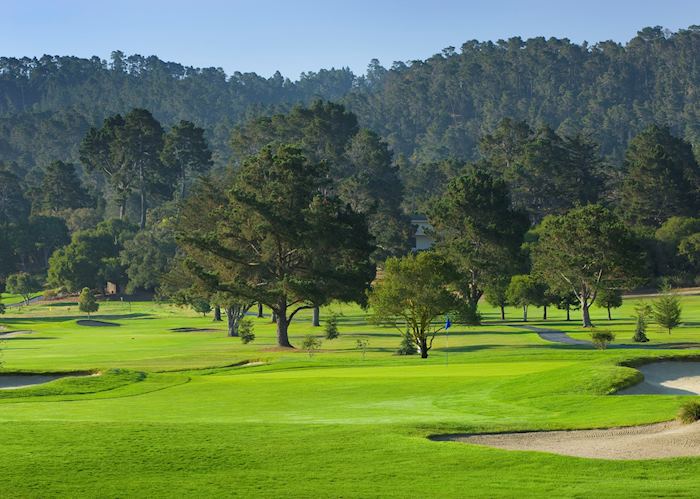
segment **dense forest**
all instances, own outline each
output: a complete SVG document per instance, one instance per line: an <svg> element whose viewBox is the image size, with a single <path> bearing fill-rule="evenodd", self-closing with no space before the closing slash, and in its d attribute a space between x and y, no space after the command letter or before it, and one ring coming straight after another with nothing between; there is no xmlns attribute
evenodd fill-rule
<svg viewBox="0 0 700 499"><path fill-rule="evenodd" d="M342 268L361 287L370 282L373 267L410 251L410 212L425 213L435 229L436 247L454 268L459 293L466 301L460 320L479 322L478 303L483 295L502 307L510 281L539 289L547 269L535 269L539 250L548 244L569 250L557 228L566 222L579 239L593 241L581 253L620 254L620 274L634 274L634 279L609 278L610 292L643 285L700 284L700 165L700 103L700 26L674 33L647 27L625 46L608 42L590 47L552 38L464 44L460 53L450 48L428 60L397 64L386 70L373 61L366 75L357 77L346 69L306 73L295 83L277 74L268 80L253 74L226 75L219 69L197 69L115 51L110 61L47 56L37 60L0 59L0 286L61 290L102 289L108 281L127 292L146 291L191 304L206 300L228 310L241 294L205 268L221 255L202 254L225 239L238 249L220 248L223 255L247 254L241 276L250 274L247 264L274 248L285 273L298 262L307 285L332 267ZM314 261L313 255L330 256L340 240L348 246L339 261ZM547 303L571 303L571 295L553 288ZM586 285L577 298L584 309L596 299ZM265 300L251 291L236 311ZM317 307L334 294L316 290L311 303ZM330 277L324 281L337 294L343 289ZM362 300L350 290L345 298Z"/></svg>
<svg viewBox="0 0 700 499"><path fill-rule="evenodd" d="M113 52L110 61L62 56L36 58L0 58L0 161L13 164L13 172L24 178L33 169L43 170L56 159L79 162L78 144L90 127L100 124L105 117L135 108L148 109L166 127L186 119L205 129L217 166L228 164L231 154L228 144L232 128L254 117L287 111L293 104L307 104L318 98L342 103L358 117L359 124L376 132L388 142L401 166L405 182L419 166L451 157L472 160L479 156L478 140L504 118L523 120L536 127L545 123L561 135L588 134L612 167L619 165L630 139L652 121L666 126L697 147L700 143L700 26L671 33L659 27L645 28L625 45L609 41L590 45L552 38L511 39L494 42L467 41L459 50L450 47L424 61L396 62L389 69L372 60L365 75L355 75L347 68L304 73L294 82L278 73L268 79L252 73L227 75L219 68L191 68L156 58ZM31 175L26 180L37 184L41 175Z"/></svg>

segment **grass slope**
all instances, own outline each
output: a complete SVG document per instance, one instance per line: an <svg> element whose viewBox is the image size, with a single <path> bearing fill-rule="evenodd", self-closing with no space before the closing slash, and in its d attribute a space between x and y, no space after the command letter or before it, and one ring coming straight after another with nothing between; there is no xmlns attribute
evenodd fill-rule
<svg viewBox="0 0 700 499"><path fill-rule="evenodd" d="M4 370L33 372L99 370L109 373L104 379L63 380L0 397L0 458L6 465L0 477L0 495L26 497L132 496L397 497L531 496L584 497L596 494L608 497L694 497L700 486L700 458L629 462L592 460L537 453L512 452L456 443L428 441L425 437L433 433L609 427L655 422L673 418L685 396L608 396L612 391L636 380L636 370L618 365L664 355L681 356L700 352L610 350L605 352L544 342L536 334L494 321L476 328L456 327L450 330L449 353L439 337L428 360L392 355L400 340L398 332L367 324L361 309L337 304L322 312L340 312L340 339L324 342L322 350L311 358L303 351L280 351L274 347L274 328L267 319L256 319L256 342L246 345L225 335L225 326L174 307L149 303L103 303L96 319L120 323L118 329L77 326L77 305L42 303L9 311L0 321L9 330L33 330L34 334L9 338L2 343ZM685 325L671 335L651 330L652 343L700 341L700 297L683 297ZM626 303L609 325L604 310L595 310L597 323L615 330L621 342L631 336L633 303ZM550 311L551 321L532 324L559 328L582 337L588 333L563 320L562 311ZM323 332L310 326L310 315L303 315L292 326L292 342L299 344L303 334ZM355 347L356 338L369 338L370 348L365 361ZM173 333L176 327L219 328L218 332ZM484 307L487 320L495 321L497 311ZM250 361L263 361L265 365L235 365ZM510 319L516 321L518 310L508 310Z"/></svg>

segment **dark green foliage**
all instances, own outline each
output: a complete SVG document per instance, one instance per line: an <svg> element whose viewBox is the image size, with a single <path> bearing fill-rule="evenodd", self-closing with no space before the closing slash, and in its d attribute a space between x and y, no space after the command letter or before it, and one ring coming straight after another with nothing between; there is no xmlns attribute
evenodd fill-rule
<svg viewBox="0 0 700 499"><path fill-rule="evenodd" d="M418 353L418 349L410 333L408 331L402 335L402 338L398 349L396 353L403 356L406 355L414 355Z"/></svg>
<svg viewBox="0 0 700 499"><path fill-rule="evenodd" d="M700 187L700 169L693 154L691 144L672 135L668 128L651 125L631 141L625 157L625 175L621 191L620 209L625 219L633 223L654 226L658 226L671 216L694 216L700 206L697 194Z"/></svg>
<svg viewBox="0 0 700 499"><path fill-rule="evenodd" d="M334 190L325 164L313 163L296 147L282 146L277 149L267 148L241 165L234 181L223 186L221 181L202 183L187 200L177 224L177 242L187 256L187 266L208 288L227 293L239 300L263 303L272 309L277 319L279 345L289 347L288 325L299 310L323 305L335 299L361 302L365 300L365 292L374 276L375 266L368 260L373 248L364 216L355 212L329 191Z"/></svg>
<svg viewBox="0 0 700 499"><path fill-rule="evenodd" d="M611 308L619 308L622 304L622 293L619 289L601 288L596 297L596 303L599 307L607 309L608 320L611 320Z"/></svg>
<svg viewBox="0 0 700 499"><path fill-rule="evenodd" d="M90 318L90 314L99 310L99 305L96 300L95 296L89 288L84 287L81 292L78 300L79 310L88 314Z"/></svg>
<svg viewBox="0 0 700 499"><path fill-rule="evenodd" d="M326 339L331 340L335 339L339 337L338 322L338 318L336 314L331 314L325 322L324 330Z"/></svg>
<svg viewBox="0 0 700 499"><path fill-rule="evenodd" d="M212 165L212 154L204 135L204 130L188 121L182 120L166 134L161 158L166 168L177 173L180 197L184 199L191 175L205 173Z"/></svg>
<svg viewBox="0 0 700 499"><path fill-rule="evenodd" d="M610 342L614 341L615 336L612 332L604 330L595 330L590 333L592 343L597 349L601 350L605 350Z"/></svg>
<svg viewBox="0 0 700 499"><path fill-rule="evenodd" d="M700 402L692 400L684 402L679 411L678 416L679 421L685 424L691 424L696 422L700 420Z"/></svg>
<svg viewBox="0 0 700 499"><path fill-rule="evenodd" d="M528 307L531 305L537 305L542 302L544 294L546 289L546 285L536 277L532 275L514 275L511 279L506 291L507 302L513 305L522 307L523 313L523 321L528 321Z"/></svg>
<svg viewBox="0 0 700 499"><path fill-rule="evenodd" d="M510 281L508 276L502 275L503 276L498 276L490 281L485 287L484 296L489 304L500 309L500 314L501 320L505 320L505 308L508 304L507 295L507 289Z"/></svg>
<svg viewBox="0 0 700 499"><path fill-rule="evenodd" d="M335 193L356 212L366 215L370 231L376 243L375 260L383 260L386 256L406 253L409 229L408 221L400 209L403 196L403 189L398 170L393 163L392 153L385 142L375 133L358 127L356 116L348 111L341 105L329 102L315 101L308 107L296 106L288 113L253 120L235 129L231 141L235 161L239 163L248 155L256 154L266 146L277 146L284 143L294 143L299 145L306 156L313 162L325 161L328 165L328 173L333 180Z"/></svg>
<svg viewBox="0 0 700 499"><path fill-rule="evenodd" d="M635 308L635 314L634 316L636 320L635 328L635 332L633 337L633 341L641 343L649 342L649 340L646 334L647 327L650 319L653 315L653 308L648 304L640 303Z"/></svg>
<svg viewBox="0 0 700 499"><path fill-rule="evenodd" d="M47 166L37 194L37 203L39 210L47 211L54 214L62 210L86 207L91 204L91 200L88 194L76 173L75 165L61 161L54 161Z"/></svg>
<svg viewBox="0 0 700 499"><path fill-rule="evenodd" d="M591 327L589 309L601 288L628 288L633 286L644 272L643 263L643 255L637 238L623 222L609 210L599 205L589 205L584 207L573 209L564 215L546 217L538 231L539 240L533 245L532 254L534 269L555 292L570 291L576 295L581 305L583 327Z"/></svg>
<svg viewBox="0 0 700 499"><path fill-rule="evenodd" d="M681 319L682 311L680 298L668 288L663 290L661 295L653 302L653 316L656 323L668 330L668 334L671 334L671 330L681 324Z"/></svg>
<svg viewBox="0 0 700 499"><path fill-rule="evenodd" d="M5 284L8 292L22 296L26 304L29 300L32 294L37 291L40 290L41 286L37 279L33 276L25 272L20 272L8 276Z"/></svg>
<svg viewBox="0 0 700 499"><path fill-rule="evenodd" d="M137 233L133 238L124 242L123 247L119 255L121 265L125 268L128 279L128 283L126 289L127 293L132 293L137 289L153 291L160 285L163 275L170 270L176 250L171 224L166 220Z"/></svg>
<svg viewBox="0 0 700 499"><path fill-rule="evenodd" d="M57 250L49 259L48 281L50 285L56 287L65 286L69 291L73 292L85 287L102 288L107 281L122 284L126 282L125 269L120 263L119 254L125 242L132 237L135 231L135 227L126 222L118 220L111 220L99 224L95 229L77 232L72 236L70 244Z"/></svg>
<svg viewBox="0 0 700 499"><path fill-rule="evenodd" d="M239 333L242 343L247 344L253 342L255 339L255 335L253 330L254 326L253 322L249 320L241 320L239 326Z"/></svg>
<svg viewBox="0 0 700 499"><path fill-rule="evenodd" d="M468 167L463 174L450 182L444 194L433 201L429 214L429 219L434 228L437 239L435 249L457 270L453 279L464 302L461 313L471 324L478 321L477 306L486 286L501 276L514 273L521 263L520 247L529 225L526 214L512 208L509 193L505 182L476 167Z"/></svg>
<svg viewBox="0 0 700 499"><path fill-rule="evenodd" d="M207 299L197 297L191 300L190 304L192 308L195 312L200 313L204 316L212 310L212 306Z"/></svg>

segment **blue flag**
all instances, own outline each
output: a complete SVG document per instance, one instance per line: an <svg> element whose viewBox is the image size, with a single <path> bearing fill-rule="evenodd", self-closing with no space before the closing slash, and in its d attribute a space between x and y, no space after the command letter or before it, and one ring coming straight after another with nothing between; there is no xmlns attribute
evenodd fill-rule
<svg viewBox="0 0 700 499"><path fill-rule="evenodd" d="M446 316L445 329L446 330L448 330L451 326L451 322L449 316Z"/></svg>

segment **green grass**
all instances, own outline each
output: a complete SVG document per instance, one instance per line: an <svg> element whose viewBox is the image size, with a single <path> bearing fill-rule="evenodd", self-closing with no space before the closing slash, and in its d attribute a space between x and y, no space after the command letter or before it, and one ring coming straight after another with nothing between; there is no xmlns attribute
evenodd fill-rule
<svg viewBox="0 0 700 499"><path fill-rule="evenodd" d="M529 452L514 452L449 442L431 442L426 437L434 433L453 432L591 428L648 423L673 419L688 396L609 396L611 392L638 379L639 372L627 366L660 356L698 355L700 351L598 350L546 343L534 333L496 321L496 311L484 306L485 326L451 328L448 351L444 337L437 338L429 360L393 355L400 342L399 332L367 324L364 313L358 307L336 304L321 313L338 312L341 337L324 343L312 359L304 352L275 349L274 328L268 319L255 319L256 342L246 345L225 335L225 325L169 305L102 303L96 318L121 324L113 328L79 327L77 305L42 303L9 311L0 321L9 330L33 330L35 334L12 337L2 343L4 370L35 372L101 370L104 377L62 379L40 387L0 393L0 460L6 464L0 477L0 495L20 497L92 496L109 497L237 496L242 497L514 497L588 497L595 494L610 497L694 497L700 485L700 457L650 461L603 461ZM683 297L685 325L671 334L650 329L651 344L700 341L700 297ZM603 310L593 308L595 323L616 333L618 342L628 342L633 330L632 303L626 302L609 324ZM576 337L589 334L575 323L566 323L562 311L550 310L551 321L531 321L536 325L566 330ZM291 340L298 345L305 334L323 335L322 328L311 328L309 314L302 315L291 327ZM357 338L367 338L370 344L365 361L354 346ZM218 328L216 332L176 333L176 327ZM509 321L518 326L519 310L508 310Z"/></svg>

